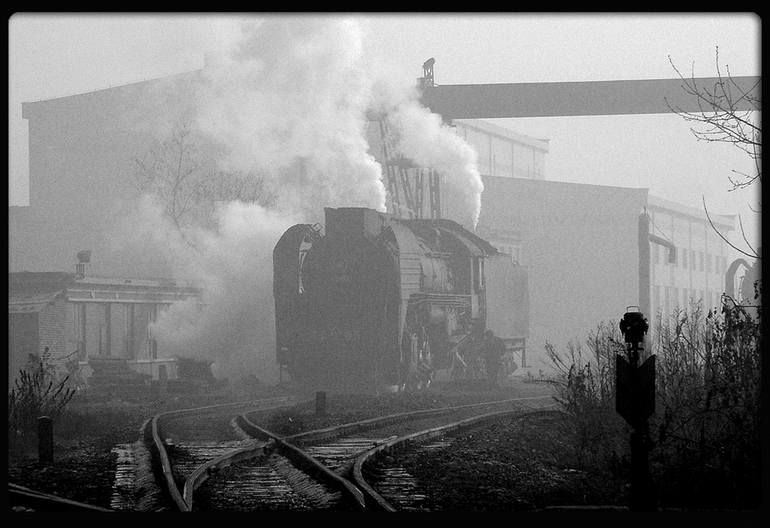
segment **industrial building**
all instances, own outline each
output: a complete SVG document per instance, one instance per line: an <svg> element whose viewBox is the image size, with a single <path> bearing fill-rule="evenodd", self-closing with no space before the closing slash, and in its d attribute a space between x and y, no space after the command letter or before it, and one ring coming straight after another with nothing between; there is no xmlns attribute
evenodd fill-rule
<svg viewBox="0 0 770 528"><path fill-rule="evenodd" d="M715 306L725 288L726 264L734 259L727 244L714 233L704 213L651 195L647 189L582 184L543 180L487 176L484 180L485 189L477 233L528 268L530 285L530 357L542 351L546 340L562 349L569 341L584 342L589 332L600 322L618 321L629 305L640 305L640 271L646 269L639 248L639 217L645 210L650 218L651 230L668 245L650 241L650 259L647 283L651 298L651 322L658 313L668 314L676 307L685 307L689 301L702 302L705 307ZM734 228L734 217L711 214L711 219L725 236Z"/></svg>
<svg viewBox="0 0 770 528"><path fill-rule="evenodd" d="M194 297L199 299L201 291L195 288L178 286L172 281L90 277L82 273L85 267L83 263L78 263L80 273L48 272L22 272L9 274L9 388L18 374L29 362L42 359L64 372L74 365L80 367L81 382L87 382L92 375L98 376L101 365L110 364L113 373L122 367L126 374L136 382L139 378L128 373L142 374L148 380L175 379L177 375L176 359L167 356L159 348L149 325L157 320L158 312L174 302Z"/></svg>
<svg viewBox="0 0 770 528"><path fill-rule="evenodd" d="M485 187L477 233L529 269L530 333L527 348L535 366L547 339L557 345L583 338L599 321L619 318L627 306L639 303L640 258L638 217L644 210L649 214L651 232L668 244L651 243L649 293L652 310L667 312L691 299L714 305L725 287L725 270L735 258L700 211L649 195L647 189L589 185L546 180L547 140L528 137L477 119L457 119L450 125L476 149ZM162 126L159 109L175 111L194 101L191 87L199 72L23 104L23 116L29 123L29 207L9 207L9 267L12 272L51 272L69 269L73 251L87 247L98 257L93 274L101 277L170 277L170 268L157 254L128 255L124 248L115 246L110 234L130 200L138 195L131 183L136 158L141 158ZM65 325L75 330L79 312L90 322L99 309L104 321L146 320L142 298L115 297L113 300L82 297L90 292L108 291L119 296L126 288L118 279L105 279L102 283L76 281L65 289L64 297L52 290L40 302L30 297L29 305L44 306L41 303L61 303L62 297L72 312ZM74 335L62 345L64 354L83 343L87 352L112 353L115 343L126 337L125 357L135 358L137 341L122 335L119 339L94 333L85 339ZM734 230L734 219L729 216L711 215L714 222L725 235ZM164 286L135 280L132 286L147 292ZM179 86L177 93L157 87ZM152 353L143 351L143 358L152 359ZM144 332L144 322L133 331ZM109 323L118 329L122 323ZM169 292L180 293L175 286Z"/></svg>

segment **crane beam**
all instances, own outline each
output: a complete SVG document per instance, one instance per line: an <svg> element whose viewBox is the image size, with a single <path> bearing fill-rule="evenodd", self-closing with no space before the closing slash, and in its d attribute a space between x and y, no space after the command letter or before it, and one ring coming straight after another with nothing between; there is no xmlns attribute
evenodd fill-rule
<svg viewBox="0 0 770 528"><path fill-rule="evenodd" d="M446 85L423 86L421 102L435 113L442 115L444 120L533 117L651 114L663 114L671 112L670 106L688 112L700 112L696 98L683 90L684 80L676 79L620 80L602 81ZM760 100L761 88L761 77L753 76L721 78L727 84L738 103L734 110L743 111L760 110L756 106ZM694 81L699 88L712 91L720 79L716 77L687 79L688 83ZM750 98L739 99L741 92L750 94ZM704 110L710 110L710 106L704 104Z"/></svg>

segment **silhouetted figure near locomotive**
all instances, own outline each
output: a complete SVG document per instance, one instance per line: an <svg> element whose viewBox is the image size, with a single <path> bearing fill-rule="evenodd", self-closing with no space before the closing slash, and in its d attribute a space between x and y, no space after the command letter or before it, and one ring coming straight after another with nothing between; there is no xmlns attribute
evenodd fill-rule
<svg viewBox="0 0 770 528"><path fill-rule="evenodd" d="M496 388L499 372L502 365L502 358L506 351L505 345L502 339L494 335L494 332L489 328L484 334L484 338L481 349L482 355L485 361L488 384L490 388Z"/></svg>
<svg viewBox="0 0 770 528"><path fill-rule="evenodd" d="M403 383L400 388L401 391L417 389L416 390L426 389L430 386L433 375L429 340L425 328L421 326L418 331L405 332L402 341L402 362L401 366Z"/></svg>

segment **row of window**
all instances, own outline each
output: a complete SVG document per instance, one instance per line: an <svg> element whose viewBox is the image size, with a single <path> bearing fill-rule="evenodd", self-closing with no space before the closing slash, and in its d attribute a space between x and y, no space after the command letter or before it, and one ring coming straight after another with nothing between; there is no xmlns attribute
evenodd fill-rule
<svg viewBox="0 0 770 528"><path fill-rule="evenodd" d="M502 138L458 124L457 133L473 146L477 153L477 165L480 173L486 175L541 179L544 177L545 152L514 141L509 139Z"/></svg>
<svg viewBox="0 0 770 528"><path fill-rule="evenodd" d="M701 302L705 310L715 307L720 301L722 293L706 289L692 289L667 286L654 286L652 304L655 309L662 310L664 314L668 314L675 309L689 309L691 304ZM661 288L663 294L661 297Z"/></svg>
<svg viewBox="0 0 770 528"><path fill-rule="evenodd" d="M670 249L653 243L653 258L655 264L670 265L674 265L685 269L689 269L711 273L724 274L727 269L727 258L724 256L714 255L700 251L696 251L685 248L677 248L676 263L670 263Z"/></svg>

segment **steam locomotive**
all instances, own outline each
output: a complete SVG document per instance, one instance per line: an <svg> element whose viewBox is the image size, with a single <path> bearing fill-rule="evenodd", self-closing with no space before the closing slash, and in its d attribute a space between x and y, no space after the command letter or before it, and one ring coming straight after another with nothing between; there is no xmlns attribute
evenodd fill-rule
<svg viewBox="0 0 770 528"><path fill-rule="evenodd" d="M527 270L487 242L451 220L403 219L368 208L325 208L325 235L319 225L295 224L284 233L273 250L277 361L295 382L306 389L372 393L425 387L433 380L448 380L461 375L467 366L465 351L486 328L510 342L523 341L528 332Z"/></svg>

